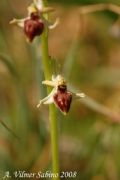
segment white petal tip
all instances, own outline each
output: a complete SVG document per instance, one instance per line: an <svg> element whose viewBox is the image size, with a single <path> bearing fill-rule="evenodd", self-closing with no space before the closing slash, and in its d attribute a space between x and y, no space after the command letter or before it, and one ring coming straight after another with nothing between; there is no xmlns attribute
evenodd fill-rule
<svg viewBox="0 0 120 180"><path fill-rule="evenodd" d="M46 81L42 81L42 84L46 84Z"/></svg>
<svg viewBox="0 0 120 180"><path fill-rule="evenodd" d="M37 103L37 108L39 108L41 104L40 102L38 105Z"/></svg>
<svg viewBox="0 0 120 180"><path fill-rule="evenodd" d="M60 19L58 17L55 22L53 23L55 24L49 25L49 29L53 29L60 23Z"/></svg>
<svg viewBox="0 0 120 180"><path fill-rule="evenodd" d="M43 8L42 0L34 0L34 3L39 11L40 10Z"/></svg>
<svg viewBox="0 0 120 180"><path fill-rule="evenodd" d="M67 113L65 112L62 112L66 117Z"/></svg>
<svg viewBox="0 0 120 180"><path fill-rule="evenodd" d="M9 24L13 24L17 23L17 20L16 19L12 19L9 23Z"/></svg>
<svg viewBox="0 0 120 180"><path fill-rule="evenodd" d="M83 93L78 93L75 95L81 98L85 98L83 97L87 96Z"/></svg>
<svg viewBox="0 0 120 180"><path fill-rule="evenodd" d="M10 24L14 24L18 25L18 26L23 28L24 26L24 20L26 19L15 19L15 18L8 23Z"/></svg>

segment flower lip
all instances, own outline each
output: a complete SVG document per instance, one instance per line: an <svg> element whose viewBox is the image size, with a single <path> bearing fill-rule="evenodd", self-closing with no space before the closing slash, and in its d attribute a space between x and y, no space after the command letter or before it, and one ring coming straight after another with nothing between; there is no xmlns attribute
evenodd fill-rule
<svg viewBox="0 0 120 180"><path fill-rule="evenodd" d="M62 111L60 112L64 112L62 113L67 114L70 108L72 100L72 93L66 90L65 91L61 90L63 91L59 90L54 94L54 96L53 97L55 105Z"/></svg>
<svg viewBox="0 0 120 180"><path fill-rule="evenodd" d="M39 20L39 15L36 13L32 13L29 19L26 19L24 22L24 31L30 42L37 36L41 35L44 29L44 24L42 20L40 18Z"/></svg>

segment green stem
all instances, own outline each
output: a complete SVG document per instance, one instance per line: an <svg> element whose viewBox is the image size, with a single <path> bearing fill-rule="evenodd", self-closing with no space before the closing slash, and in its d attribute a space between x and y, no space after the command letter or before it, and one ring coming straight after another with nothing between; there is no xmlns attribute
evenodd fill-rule
<svg viewBox="0 0 120 180"><path fill-rule="evenodd" d="M57 120L56 109L54 105L54 104L50 105L49 106L49 117L51 129L51 141L52 157L52 173L55 175L59 174L59 159L58 142L58 131ZM52 76L52 69L50 64L50 60L48 52L48 32L46 28L46 32L45 30L42 36L42 59L44 71L45 79L46 79L50 80ZM47 1L45 0L43 0L44 6L47 6ZM59 180L59 177L53 177L53 180ZM51 89L52 88L48 88L47 90L49 94L51 90Z"/></svg>
<svg viewBox="0 0 120 180"><path fill-rule="evenodd" d="M59 174L59 158L58 143L58 130L57 123L56 119L57 121L56 114L56 110L54 105L50 105L49 110L49 115L51 126L51 139L52 155L52 172L56 174ZM59 177L55 178L52 179L56 180L59 180Z"/></svg>

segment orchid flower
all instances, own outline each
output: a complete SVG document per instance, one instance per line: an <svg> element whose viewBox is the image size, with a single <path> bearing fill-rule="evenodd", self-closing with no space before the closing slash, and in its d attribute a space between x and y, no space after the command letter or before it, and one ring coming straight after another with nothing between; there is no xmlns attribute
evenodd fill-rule
<svg viewBox="0 0 120 180"><path fill-rule="evenodd" d="M76 94L71 92L67 90L67 85L65 79L60 75L55 76L57 77L53 76L52 75L52 79L51 81L47 80L43 81L42 84L47 85L53 87L53 89L48 96L41 100L39 102L37 106L38 108L43 104L50 104L54 103L55 104L57 108L59 108L61 112L65 115L67 114L70 108L73 97L76 98L81 98L85 97L85 94L83 93L78 93Z"/></svg>
<svg viewBox="0 0 120 180"><path fill-rule="evenodd" d="M54 24L52 24L46 19L45 18L43 15L44 13L48 13L54 11L54 9L50 7L43 8L42 3L42 1L40 0L34 0L34 1L28 8L28 16L22 19L14 19L9 23L12 24L16 24L23 29L24 32L27 37L27 40L30 42L32 42L35 37L41 35L43 32L46 26L47 27L50 29L53 29L54 28L58 25L59 21L57 18Z"/></svg>

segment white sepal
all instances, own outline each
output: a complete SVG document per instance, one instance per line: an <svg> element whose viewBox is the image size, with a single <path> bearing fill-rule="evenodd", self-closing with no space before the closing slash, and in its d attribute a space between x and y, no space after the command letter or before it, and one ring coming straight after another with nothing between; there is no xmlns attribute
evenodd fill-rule
<svg viewBox="0 0 120 180"><path fill-rule="evenodd" d="M37 106L38 108L43 104L50 104L54 103L53 96L56 92L56 88L53 88L53 89L49 95L43 99L39 101L39 102Z"/></svg>
<svg viewBox="0 0 120 180"><path fill-rule="evenodd" d="M43 5L42 0L34 0L34 3L38 10L41 11L43 7Z"/></svg>
<svg viewBox="0 0 120 180"><path fill-rule="evenodd" d="M53 29L60 23L60 19L58 17L55 22L53 24L49 23L48 27L49 29Z"/></svg>
<svg viewBox="0 0 120 180"><path fill-rule="evenodd" d="M28 18L23 18L25 19L12 19L14 20L10 21L10 24L16 24L20 27L23 28L24 26L24 21Z"/></svg>

